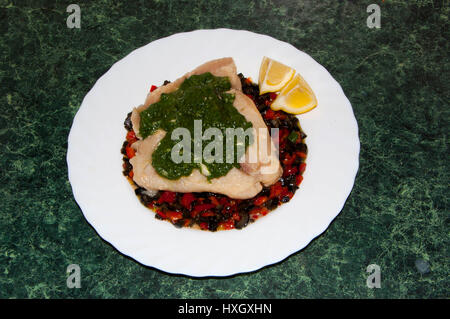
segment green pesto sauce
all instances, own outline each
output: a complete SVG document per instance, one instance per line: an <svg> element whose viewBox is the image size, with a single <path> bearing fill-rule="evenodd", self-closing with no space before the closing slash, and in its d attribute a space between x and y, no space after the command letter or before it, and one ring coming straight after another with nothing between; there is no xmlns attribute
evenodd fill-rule
<svg viewBox="0 0 450 319"><path fill-rule="evenodd" d="M223 156L213 150L210 154L215 156L216 160L208 164L203 157L199 160L194 161L194 120L202 120L202 134L209 128L215 128L219 129L225 141L227 128L241 128L245 130L252 127L251 122L246 121L245 117L237 111L233 104L235 96L225 92L232 88L228 77L215 77L210 72L199 75L194 75L185 80L176 91L161 95L160 101L151 105L148 109L140 113L140 135L144 138L154 133L159 129L166 131L166 135L152 154L152 164L159 175L168 179L175 180L181 177L190 175L194 169L199 169L209 180L225 175L234 167L239 168L237 147L238 143L245 146L245 150L253 141L253 135L242 138L234 136L229 142L233 141L233 157L227 158L225 143L223 143ZM177 128L186 128L190 133L190 142L191 146L190 161L184 161L176 164L172 159L171 153L173 148L182 138L171 140L172 132ZM202 154L208 144L216 138L211 136L211 140L202 140ZM183 154L184 148L177 154ZM222 160L217 160L218 156Z"/></svg>

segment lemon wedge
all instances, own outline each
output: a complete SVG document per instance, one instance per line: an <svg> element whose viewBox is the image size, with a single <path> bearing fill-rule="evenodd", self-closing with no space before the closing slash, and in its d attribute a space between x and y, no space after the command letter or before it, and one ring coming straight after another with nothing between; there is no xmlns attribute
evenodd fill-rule
<svg viewBox="0 0 450 319"><path fill-rule="evenodd" d="M311 110L317 106L317 100L312 90L306 81L298 74L290 81L289 81L271 105L272 110L282 110L288 113L295 114L299 114L307 112Z"/></svg>
<svg viewBox="0 0 450 319"><path fill-rule="evenodd" d="M292 79L295 74L295 70L279 62L274 60L267 57L264 57L262 62L260 66L259 75L259 81L260 95L269 92L275 92L279 91Z"/></svg>

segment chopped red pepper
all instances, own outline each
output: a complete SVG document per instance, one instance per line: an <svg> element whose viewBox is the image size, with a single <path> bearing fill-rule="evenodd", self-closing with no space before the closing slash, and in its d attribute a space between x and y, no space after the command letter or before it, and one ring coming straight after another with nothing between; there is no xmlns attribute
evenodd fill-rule
<svg viewBox="0 0 450 319"><path fill-rule="evenodd" d="M168 203L172 203L174 202L176 197L176 192L164 191L161 195L159 199L158 198L158 203L162 203L166 202Z"/></svg>
<svg viewBox="0 0 450 319"><path fill-rule="evenodd" d="M152 92L157 89L157 86L153 85L152 85L150 89L150 92Z"/></svg>
<svg viewBox="0 0 450 319"><path fill-rule="evenodd" d="M167 217L162 211L158 210L155 212L161 217L164 219L168 218Z"/></svg>
<svg viewBox="0 0 450 319"><path fill-rule="evenodd" d="M268 96L270 96L270 100L273 101L277 98L277 93L273 93L273 92Z"/></svg>
<svg viewBox="0 0 450 319"><path fill-rule="evenodd" d="M302 158L306 158L307 157L306 153L298 151L295 153L295 154L300 157Z"/></svg>
<svg viewBox="0 0 450 319"><path fill-rule="evenodd" d="M187 218L184 220L184 227L190 226L188 225L191 223L191 219Z"/></svg>
<svg viewBox="0 0 450 319"><path fill-rule="evenodd" d="M282 163L286 166L288 166L292 164L294 162L295 158L294 156L291 156L288 152L282 160Z"/></svg>
<svg viewBox="0 0 450 319"><path fill-rule="evenodd" d="M281 128L279 131L279 138L280 140L284 140L290 133L288 129L286 128Z"/></svg>
<svg viewBox="0 0 450 319"><path fill-rule="evenodd" d="M201 214L202 217L207 217L214 216L215 214L215 213L209 210L206 211L202 213Z"/></svg>
<svg viewBox="0 0 450 319"><path fill-rule="evenodd" d="M191 208L191 203L195 200L195 196L191 193L184 193L181 199L181 205L187 209L190 210Z"/></svg>
<svg viewBox="0 0 450 319"><path fill-rule="evenodd" d="M298 187L303 180L303 176L301 175L297 175L296 179L296 183Z"/></svg>
<svg viewBox="0 0 450 319"><path fill-rule="evenodd" d="M267 196L261 196L257 197L254 201L254 204L257 206L259 206L263 204L268 200Z"/></svg>
<svg viewBox="0 0 450 319"><path fill-rule="evenodd" d="M137 138L134 131L132 129L130 132L129 130L126 136L126 140L128 141L129 145L133 144L136 140L137 142Z"/></svg>
<svg viewBox="0 0 450 319"><path fill-rule="evenodd" d="M173 222L175 222L180 219L182 218L182 214L181 212L169 211L167 213L166 211L166 216Z"/></svg>
<svg viewBox="0 0 450 319"><path fill-rule="evenodd" d="M195 211L193 212L199 212L211 209L215 207L215 205L213 204L199 204L201 205L196 205L193 210Z"/></svg>
<svg viewBox="0 0 450 319"><path fill-rule="evenodd" d="M231 220L228 220L222 223L221 224L225 230L227 230L234 229L235 227L234 221L230 219Z"/></svg>
<svg viewBox="0 0 450 319"><path fill-rule="evenodd" d="M290 199L292 198L294 194L288 190L287 189L283 189L282 193L280 194L279 198L282 199L286 197L288 197Z"/></svg>
<svg viewBox="0 0 450 319"><path fill-rule="evenodd" d="M229 200L225 197L221 197L223 198L219 198L219 203L224 206L228 204L229 204Z"/></svg>
<svg viewBox="0 0 450 319"><path fill-rule="evenodd" d="M128 145L126 147L126 153L128 158L130 159L134 157L135 155L135 150L131 147Z"/></svg>
<svg viewBox="0 0 450 319"><path fill-rule="evenodd" d="M129 177L129 178L133 179L134 175L134 174L133 170L131 170L128 175Z"/></svg>
<svg viewBox="0 0 450 319"><path fill-rule="evenodd" d="M301 174L305 171L306 167L306 163L301 163L299 167L299 173Z"/></svg>
<svg viewBox="0 0 450 319"><path fill-rule="evenodd" d="M214 204L216 206L218 206L220 204L216 197L214 196L210 196L209 198L213 205Z"/></svg>
<svg viewBox="0 0 450 319"><path fill-rule="evenodd" d="M253 209L252 209L249 214L254 219L255 219L262 215L263 216L267 214L269 212L267 208L265 207L257 207Z"/></svg>
<svg viewBox="0 0 450 319"><path fill-rule="evenodd" d="M265 114L264 117L265 119L270 120L274 119L275 117L275 112L273 110L269 109L268 109Z"/></svg>
<svg viewBox="0 0 450 319"><path fill-rule="evenodd" d="M272 186L270 190L270 198L273 198L278 196L282 193L283 189L280 182L278 182Z"/></svg>
<svg viewBox="0 0 450 319"><path fill-rule="evenodd" d="M284 168L283 175L284 177L297 173L297 167L293 166L289 166Z"/></svg>
<svg viewBox="0 0 450 319"><path fill-rule="evenodd" d="M208 230L208 223L204 222L201 222L199 225L201 229L206 230Z"/></svg>

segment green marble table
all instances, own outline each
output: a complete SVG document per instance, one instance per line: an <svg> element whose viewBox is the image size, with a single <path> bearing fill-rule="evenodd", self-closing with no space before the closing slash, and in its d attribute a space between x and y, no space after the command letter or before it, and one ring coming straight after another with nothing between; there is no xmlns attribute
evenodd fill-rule
<svg viewBox="0 0 450 319"><path fill-rule="evenodd" d="M232 1L228 0L178 1L88 1L0 0L0 108L0 298L446 298L450 297L449 266L449 82L449 3L445 0L296 1L292 0ZM98 236L85 220L73 197L67 174L66 158L67 138L73 118L86 94L98 78L116 62L135 49L161 37L184 31L221 27L248 30L269 35L292 44L325 66L340 84L351 102L359 125L361 146L360 167L353 190L342 212L326 231L306 248L281 262L258 271L223 279L211 278L198 279L167 274L141 265L122 255ZM68 288L66 268L71 264L79 264L81 271L81 288ZM77 3L81 10L81 28L68 28L66 21L70 14L66 10L69 3ZM381 288L368 288L366 282L369 264L378 264L381 272ZM373 2L381 8L381 28L369 28L367 8Z"/></svg>

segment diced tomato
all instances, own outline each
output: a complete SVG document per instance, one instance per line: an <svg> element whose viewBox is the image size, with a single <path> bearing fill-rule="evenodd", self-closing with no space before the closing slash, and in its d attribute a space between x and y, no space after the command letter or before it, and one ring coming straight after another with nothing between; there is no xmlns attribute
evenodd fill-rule
<svg viewBox="0 0 450 319"><path fill-rule="evenodd" d="M201 205L196 205L193 210L195 211L193 212L199 212L211 209L215 207L215 205L213 204L199 204Z"/></svg>
<svg viewBox="0 0 450 319"><path fill-rule="evenodd" d="M173 222L175 222L180 219L182 218L182 214L181 212L169 211L167 213L166 211L166 216Z"/></svg>
<svg viewBox="0 0 450 319"><path fill-rule="evenodd" d="M272 93L274 92L270 93L270 100L273 101L277 98L277 93Z"/></svg>
<svg viewBox="0 0 450 319"><path fill-rule="evenodd" d="M152 85L150 89L150 92L152 92L157 89L157 86L153 85Z"/></svg>
<svg viewBox="0 0 450 319"><path fill-rule="evenodd" d="M172 203L174 202L176 197L176 192L164 191L161 195L159 199L158 198L158 203L162 203L166 202L168 203Z"/></svg>
<svg viewBox="0 0 450 319"><path fill-rule="evenodd" d="M181 199L181 205L187 209L190 210L191 208L191 203L195 200L195 196L191 193L184 193Z"/></svg>
<svg viewBox="0 0 450 319"><path fill-rule="evenodd" d="M254 204L257 206L259 206L263 204L268 200L267 196L261 196L257 197L254 201Z"/></svg>
<svg viewBox="0 0 450 319"><path fill-rule="evenodd" d="M133 179L134 175L134 174L133 170L131 170L128 175L129 177L129 178Z"/></svg>
<svg viewBox="0 0 450 319"><path fill-rule="evenodd" d="M204 222L201 222L199 225L201 229L206 230L208 230L208 223Z"/></svg>
<svg viewBox="0 0 450 319"><path fill-rule="evenodd" d="M130 159L134 157L135 155L135 150L131 147L128 145L126 147L126 153L128 158Z"/></svg>
<svg viewBox="0 0 450 319"><path fill-rule="evenodd" d="M239 213L235 212L234 214L233 212L232 218L233 220L238 221L241 219L241 215L240 217Z"/></svg>

